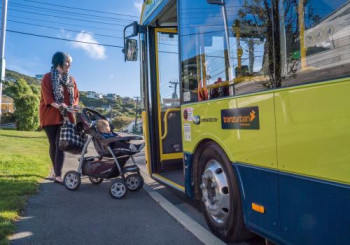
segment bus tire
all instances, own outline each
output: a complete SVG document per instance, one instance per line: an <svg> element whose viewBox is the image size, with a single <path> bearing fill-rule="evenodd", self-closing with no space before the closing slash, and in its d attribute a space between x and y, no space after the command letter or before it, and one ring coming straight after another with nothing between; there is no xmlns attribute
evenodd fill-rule
<svg viewBox="0 0 350 245"><path fill-rule="evenodd" d="M226 242L236 242L246 240L252 238L253 236L246 228L244 223L241 199L240 193L235 174L233 170L232 164L220 146L213 142L207 142L202 149L203 149L199 158L199 178L201 198L201 206L208 226L214 234Z"/></svg>

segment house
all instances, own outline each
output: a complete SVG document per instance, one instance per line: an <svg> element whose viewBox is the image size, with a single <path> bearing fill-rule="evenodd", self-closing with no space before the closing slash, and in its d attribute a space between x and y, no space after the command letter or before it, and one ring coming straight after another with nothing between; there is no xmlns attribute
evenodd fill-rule
<svg viewBox="0 0 350 245"><path fill-rule="evenodd" d="M87 91L87 95L85 95L89 98L97 99L101 99L103 97L101 93L98 93L94 91Z"/></svg>
<svg viewBox="0 0 350 245"><path fill-rule="evenodd" d="M14 111L14 103L13 99L5 95L2 96L1 110L1 114L6 113L13 113Z"/></svg>
<svg viewBox="0 0 350 245"><path fill-rule="evenodd" d="M116 94L112 93L108 93L105 97L106 99L114 101L116 100L118 96Z"/></svg>
<svg viewBox="0 0 350 245"><path fill-rule="evenodd" d="M132 98L128 97L124 97L123 99L123 103L124 105L129 104L135 103L135 102Z"/></svg>
<svg viewBox="0 0 350 245"><path fill-rule="evenodd" d="M35 77L37 80L42 80L42 79L44 75L42 74L36 74Z"/></svg>

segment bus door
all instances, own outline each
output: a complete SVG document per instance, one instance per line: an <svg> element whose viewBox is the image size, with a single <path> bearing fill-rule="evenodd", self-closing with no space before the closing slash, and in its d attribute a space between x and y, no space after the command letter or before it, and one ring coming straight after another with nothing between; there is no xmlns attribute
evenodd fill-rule
<svg viewBox="0 0 350 245"><path fill-rule="evenodd" d="M179 84L179 69L178 46L178 41L177 30L173 29L155 28L155 39L156 67L155 65L157 81L156 92L152 95L157 97L155 109L158 111L154 114L157 118L158 126L156 139L159 143L159 162L157 168L158 173L154 174L154 178L160 178L173 179L174 182L183 185L183 175L182 171L183 167L182 139ZM174 175L179 175L179 177L173 177Z"/></svg>

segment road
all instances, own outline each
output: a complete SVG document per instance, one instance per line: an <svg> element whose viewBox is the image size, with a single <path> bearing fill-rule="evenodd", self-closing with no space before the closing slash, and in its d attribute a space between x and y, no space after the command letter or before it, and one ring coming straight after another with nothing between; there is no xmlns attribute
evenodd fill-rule
<svg viewBox="0 0 350 245"><path fill-rule="evenodd" d="M15 245L30 244L79 244L175 244L183 245L190 244L225 244L209 232L204 219L200 212L198 202L190 200L182 193L162 185L151 179L145 172L145 163L144 154L140 153L134 157L145 179L145 187L137 192L129 192L125 199L119 200L112 199L109 194L110 180L106 180L99 185L92 185L86 176L82 178L82 184L77 191L69 191L62 185L46 180L40 185L39 193L30 198L26 209L21 218L16 224L16 233L10 237L10 242ZM77 169L79 156L66 154L65 163L63 173ZM255 242L241 243L234 245L258 245L263 244ZM89 155L95 155L94 148L89 148Z"/></svg>

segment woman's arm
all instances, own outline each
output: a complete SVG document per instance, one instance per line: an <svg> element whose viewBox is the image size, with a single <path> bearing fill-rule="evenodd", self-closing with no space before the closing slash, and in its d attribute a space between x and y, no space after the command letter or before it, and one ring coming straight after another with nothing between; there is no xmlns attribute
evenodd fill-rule
<svg viewBox="0 0 350 245"><path fill-rule="evenodd" d="M74 79L74 101L73 105L76 106L79 104L79 91L77 87L76 81Z"/></svg>

